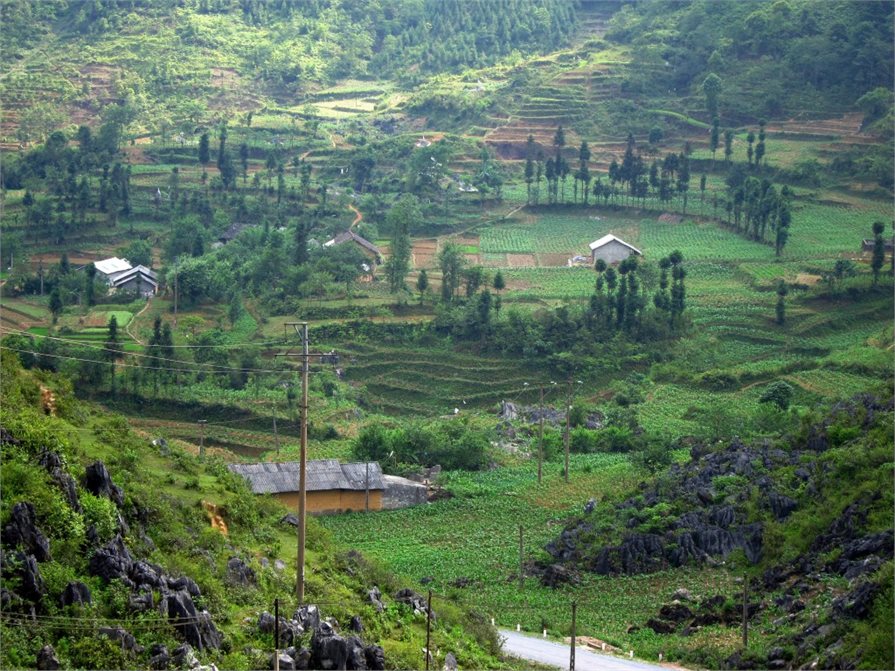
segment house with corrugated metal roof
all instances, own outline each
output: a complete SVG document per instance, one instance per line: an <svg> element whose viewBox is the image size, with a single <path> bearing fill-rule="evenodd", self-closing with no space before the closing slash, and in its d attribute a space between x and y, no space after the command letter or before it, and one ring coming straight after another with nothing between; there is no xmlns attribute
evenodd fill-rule
<svg viewBox="0 0 895 671"><path fill-rule="evenodd" d="M334 459L308 461L306 473L307 510L312 513L331 513L348 511L393 509L427 502L427 490L425 486L403 478L384 475L378 462L342 463ZM299 497L299 461L275 463L231 464L227 467L233 472L244 477L255 494L273 494L289 508L297 509Z"/></svg>
<svg viewBox="0 0 895 671"><path fill-rule="evenodd" d="M382 255L380 250L377 246L351 230L348 230L337 235L323 244L324 247L331 247L346 243L350 243L354 244L376 265L382 264Z"/></svg>

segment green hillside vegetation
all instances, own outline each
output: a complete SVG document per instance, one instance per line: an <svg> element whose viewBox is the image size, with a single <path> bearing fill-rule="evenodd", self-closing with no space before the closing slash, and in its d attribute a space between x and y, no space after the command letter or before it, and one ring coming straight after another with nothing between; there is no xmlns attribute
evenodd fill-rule
<svg viewBox="0 0 895 671"><path fill-rule="evenodd" d="M195 650L202 661L230 669L266 667L273 645L272 636L257 630L259 613L272 610L275 597L280 599L281 614L294 611L294 530L278 521L287 511L273 499L253 497L242 480L228 472L219 456L199 460L186 442L172 441L168 446L152 447L142 433L129 430L125 419L76 400L63 377L25 372L14 355L3 352L3 493L1 521L5 526L17 504L26 502L33 506L35 527L49 541L47 557L39 559L36 593L30 593L16 572L15 545L5 544L4 579L3 668L33 667L39 649L51 643L65 668L126 668L147 665L152 644L163 644L172 652L183 640L173 625L151 610L141 613L125 580L105 580L95 573L91 556L112 538L122 538L135 557L158 565L170 576L189 576L199 587L198 608L207 610L224 640L219 649ZM390 598L402 585L376 563L343 551L313 518L308 529L307 600L318 604L322 614L346 625L354 614L362 617L366 639L373 639L384 648L389 668L418 667L417 651L425 644L425 623ZM450 601L438 599L433 638L443 652L453 651L460 663L473 667L497 665L495 638L482 626L477 639L464 632L475 630L475 620ZM118 503L114 493L92 495L82 480L85 467L99 460L107 462L113 483L124 491ZM88 586L92 603L82 606L60 606L60 597L68 584L79 581ZM125 628L142 648L124 650L104 628ZM249 582L235 581L227 560L238 556L252 571ZM365 594L377 584L388 607L378 614ZM45 467L48 452L59 456L63 476ZM70 477L75 484L76 500L69 501L60 483ZM212 503L225 529L212 525L206 506ZM53 395L54 417L44 414L47 389Z"/></svg>
<svg viewBox="0 0 895 671"><path fill-rule="evenodd" d="M329 517L312 524L312 596L345 630L352 614L362 614L364 643L384 647L388 668L419 667L425 623L393 601L398 586L436 592L438 669L451 650L464 668L502 667L489 622L565 637L572 598L579 602L579 631L646 658L721 668L760 668L773 662L890 667L891 554L856 582L832 547L805 548L804 537L828 536L844 546L891 529L891 460L892 324L893 68L892 3L785 0L749 3L498 1L99 0L86 3L3 1L2 53L0 339L4 366L2 524L30 501L53 558L37 563L47 589L34 628L4 627L3 666L34 666L39 648L51 641L64 668L149 667L153 642L174 649L182 640L170 624L128 610L126 589L88 573L91 553L120 531L130 552L195 581L225 645L199 656L225 669L266 667L270 638L254 624L278 595L288 616L294 611L290 569L296 541L274 502L254 497L224 469L228 462L296 460L300 433L300 340L293 323L309 321L311 359L308 457L379 460L387 473L431 478L437 501L413 509ZM760 531L767 554L753 566L734 549L682 561L664 544L656 571L594 571L600 553L638 534L667 535L688 510L680 473L693 473L702 460L726 460L713 495ZM794 567L810 587L805 596L788 581L768 583L745 651L731 614L744 570L757 582L756 568ZM92 264L113 255L153 269L159 286L150 298L110 288ZM82 493L82 511L67 506L38 455L49 443ZM125 494L122 506L83 490L84 469L100 458ZM620 263L594 263L588 244L611 233L643 253ZM679 586L695 595L686 607L705 624L684 634L665 609ZM57 606L64 587L75 579L89 585L95 604L78 615ZM146 649L125 658L95 628L120 622ZM762 507L763 482L799 506L780 520ZM234 555L256 571L254 587L233 585L226 568ZM549 552L582 525L592 525L570 558ZM737 454L768 461L749 476L734 473ZM212 529L202 500L216 504L230 535ZM377 583L389 608L377 615L365 597ZM825 426L826 447L806 449L811 427ZM41 386L55 393L56 416L42 415ZM829 531L856 510L854 538ZM518 526L524 525L523 580L519 589ZM3 589L21 590L23 574L7 574ZM568 409L570 474L565 480L565 422ZM860 607L836 602L861 586ZM779 464L777 447L805 463ZM349 230L367 242L334 244ZM810 612L827 634L807 633Z"/></svg>

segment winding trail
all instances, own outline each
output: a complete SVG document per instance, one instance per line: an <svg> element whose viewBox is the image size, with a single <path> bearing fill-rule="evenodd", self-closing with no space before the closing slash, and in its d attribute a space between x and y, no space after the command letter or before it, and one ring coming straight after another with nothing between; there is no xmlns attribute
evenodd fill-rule
<svg viewBox="0 0 895 671"><path fill-rule="evenodd" d="M145 346L145 343L143 342L132 333L130 329L131 325L135 323L138 318L149 308L151 302L151 298L148 298L143 308L135 315L130 320L125 328L126 333L136 342L141 346Z"/></svg>
<svg viewBox="0 0 895 671"><path fill-rule="evenodd" d="M349 203L347 206L351 211L355 213L355 217L350 226L349 230L353 229L358 224L363 220L363 215L354 205Z"/></svg>

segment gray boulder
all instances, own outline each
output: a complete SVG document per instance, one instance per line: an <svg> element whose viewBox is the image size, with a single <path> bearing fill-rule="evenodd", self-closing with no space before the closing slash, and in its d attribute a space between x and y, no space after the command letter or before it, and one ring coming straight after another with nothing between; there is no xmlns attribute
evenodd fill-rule
<svg viewBox="0 0 895 671"><path fill-rule="evenodd" d="M382 612L385 607L381 599L382 595L378 587L374 586L373 588L368 591L368 598L370 602L376 610L378 612Z"/></svg>
<svg viewBox="0 0 895 671"><path fill-rule="evenodd" d="M172 590L185 590L194 598L201 596L201 592L196 582L187 576L184 576L176 579L168 578L167 581L168 588Z"/></svg>
<svg viewBox="0 0 895 671"><path fill-rule="evenodd" d="M132 611L137 612L144 612L153 610L155 606L152 589L145 587L140 592L130 595L129 600L129 606Z"/></svg>
<svg viewBox="0 0 895 671"><path fill-rule="evenodd" d="M36 661L36 669L43 671L52 671L60 669L60 662L57 657L53 648L51 645L46 645L38 653Z"/></svg>
<svg viewBox="0 0 895 671"><path fill-rule="evenodd" d="M308 648L302 648L293 655L292 655L295 661L295 668L298 670L305 670L310 668L311 652Z"/></svg>
<svg viewBox="0 0 895 671"><path fill-rule="evenodd" d="M260 614L257 627L262 634L269 634L274 633L276 621L273 615L266 611L265 611Z"/></svg>
<svg viewBox="0 0 895 671"><path fill-rule="evenodd" d="M377 645L369 645L364 650L366 659L367 667L370 671L384 671L385 667L385 657L383 648Z"/></svg>
<svg viewBox="0 0 895 671"><path fill-rule="evenodd" d="M209 649L218 649L222 642L222 636L215 626L208 611L198 612L189 593L183 590L178 591L165 593L160 602L160 607L162 614L166 615L173 625L189 644L200 650Z"/></svg>
<svg viewBox="0 0 895 671"><path fill-rule="evenodd" d="M123 505L124 499L123 491L113 483L110 475L106 467L103 462L99 460L87 467L85 473L83 484L88 491L97 496L106 496L115 503L119 507Z"/></svg>
<svg viewBox="0 0 895 671"><path fill-rule="evenodd" d="M233 584L246 586L253 585L257 582L254 570L250 567L241 559L237 557L231 557L227 563L227 572L228 580Z"/></svg>
<svg viewBox="0 0 895 671"><path fill-rule="evenodd" d="M54 482L60 489L65 497L67 502L72 509L80 513L82 509L80 504L75 481L65 470L65 466L61 457L58 453L46 450L41 455L39 461L42 467L46 469Z"/></svg>
<svg viewBox="0 0 895 671"><path fill-rule="evenodd" d="M2 573L4 578L18 579L19 583L14 594L23 599L35 603L40 602L45 592L45 586L36 560L33 555L16 552L11 555L4 555L2 563Z"/></svg>
<svg viewBox="0 0 895 671"><path fill-rule="evenodd" d="M129 576L138 587L143 586L147 586L151 588L158 588L165 584L165 580L161 568L145 561L139 560L133 563L130 571Z"/></svg>
<svg viewBox="0 0 895 671"><path fill-rule="evenodd" d="M100 627L98 630L99 634L104 635L111 640L119 642L121 646L122 650L129 652L143 652L142 646L137 645L135 637L122 627Z"/></svg>
<svg viewBox="0 0 895 671"><path fill-rule="evenodd" d="M26 553L33 555L38 562L50 561L51 557L48 540L36 525L34 509L30 502L20 502L13 506L10 522L4 527L2 535L4 543L11 547L21 546Z"/></svg>
<svg viewBox="0 0 895 671"><path fill-rule="evenodd" d="M171 662L180 669L193 669L199 666L200 663L193 652L192 646L188 643L184 643L174 649L171 658Z"/></svg>
<svg viewBox="0 0 895 671"><path fill-rule="evenodd" d="M305 631L317 630L321 623L319 609L314 605L306 605L299 608L294 614L292 619L298 622Z"/></svg>
<svg viewBox="0 0 895 671"><path fill-rule="evenodd" d="M64 607L76 604L83 606L88 605L92 603L92 597L88 586L80 581L75 581L67 584L60 598L60 605Z"/></svg>
<svg viewBox="0 0 895 671"><path fill-rule="evenodd" d="M350 636L346 641L347 655L346 666L346 670L367 671L367 666L364 646L362 641L357 636Z"/></svg>
<svg viewBox="0 0 895 671"><path fill-rule="evenodd" d="M119 534L116 537L97 550L90 559L88 569L91 574L102 578L107 581L118 579L133 589L134 584L129 575L133 567L134 561L132 556Z"/></svg>
<svg viewBox="0 0 895 671"><path fill-rule="evenodd" d="M504 420L512 421L518 419L519 411L515 404L511 402L502 401L499 413L499 417Z"/></svg>
<svg viewBox="0 0 895 671"><path fill-rule="evenodd" d="M166 646L161 644L155 644L150 647L150 654L149 667L154 671L163 671L167 669L171 661L170 655Z"/></svg>
<svg viewBox="0 0 895 671"><path fill-rule="evenodd" d="M279 652L279 664L278 668L282 671L294 671L296 667L294 658L283 652ZM269 669L275 669L274 660L274 656L270 654Z"/></svg>
<svg viewBox="0 0 895 671"><path fill-rule="evenodd" d="M347 669L348 649L346 641L340 636L332 632L331 627L326 627L322 625L315 630L311 640L311 647L310 668L327 670L343 670Z"/></svg>

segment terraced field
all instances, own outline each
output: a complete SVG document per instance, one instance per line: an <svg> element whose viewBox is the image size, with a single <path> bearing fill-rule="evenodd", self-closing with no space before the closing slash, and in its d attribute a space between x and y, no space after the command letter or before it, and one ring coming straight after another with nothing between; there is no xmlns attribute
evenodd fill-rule
<svg viewBox="0 0 895 671"><path fill-rule="evenodd" d="M361 389L363 406L387 414L420 414L424 416L453 414L454 409L490 407L504 399L533 401L536 395L535 388L543 379L539 374L523 365L509 365L505 359L483 357L468 353L455 352L439 347L435 349L409 349L405 346L391 347L370 344L351 346L350 356L354 358L344 366L346 380Z"/></svg>

